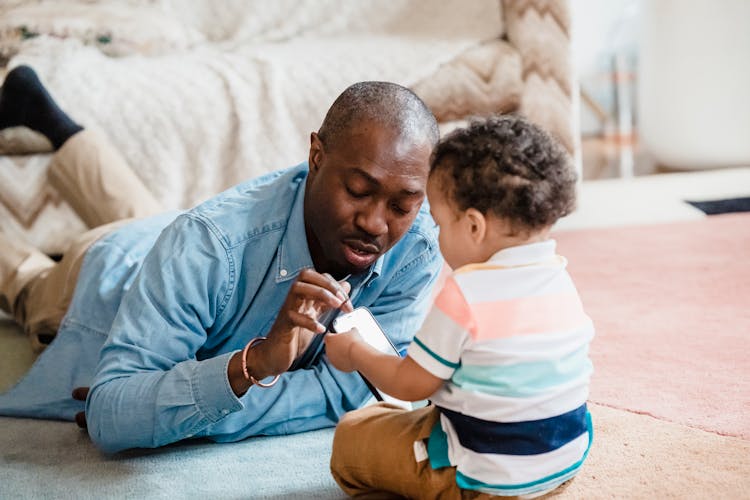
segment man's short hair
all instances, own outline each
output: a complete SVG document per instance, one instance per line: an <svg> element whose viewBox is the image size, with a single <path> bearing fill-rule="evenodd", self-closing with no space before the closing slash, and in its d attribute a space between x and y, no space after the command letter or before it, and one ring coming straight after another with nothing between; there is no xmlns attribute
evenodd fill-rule
<svg viewBox="0 0 750 500"><path fill-rule="evenodd" d="M395 83L378 81L364 81L349 86L334 102L328 111L318 134L324 145L334 145L339 138L344 137L358 124L367 121L377 123L397 132L400 136L418 141L427 140L431 146L438 142L439 132L436 120L433 114L423 101L411 90Z"/></svg>

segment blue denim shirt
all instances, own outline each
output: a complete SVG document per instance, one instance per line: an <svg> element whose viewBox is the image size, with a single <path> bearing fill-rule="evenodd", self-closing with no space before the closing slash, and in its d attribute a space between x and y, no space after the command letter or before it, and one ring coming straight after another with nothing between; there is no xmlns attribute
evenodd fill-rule
<svg viewBox="0 0 750 500"><path fill-rule="evenodd" d="M217 441L236 441L250 436L295 433L334 425L343 413L362 405L371 395L357 373L343 373L330 366L323 352L308 354L306 363L283 375L273 388L252 387L243 397L235 397L228 381L227 368L231 356L252 338L267 334L294 280L302 269L313 266L304 231L303 208L307 163L241 184L183 214L169 214L134 222L98 241L87 252L72 304L50 349L66 338L103 340L86 407L89 434L100 448L110 452L133 447L156 447L186 438L204 436ZM431 288L442 264L437 243L437 231L424 203L413 226L400 241L371 267L369 273L354 280L351 295L354 306L368 306L398 349L404 350L423 320L429 306ZM72 383L86 385L80 378Z"/></svg>

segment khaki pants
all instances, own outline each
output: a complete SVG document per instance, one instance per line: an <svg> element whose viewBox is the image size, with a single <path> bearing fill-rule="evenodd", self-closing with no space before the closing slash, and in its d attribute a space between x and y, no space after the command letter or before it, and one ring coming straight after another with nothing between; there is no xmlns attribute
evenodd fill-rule
<svg viewBox="0 0 750 500"><path fill-rule="evenodd" d="M432 405L412 411L408 411L386 403L379 403L346 414L339 423L335 432L331 462L331 470L334 478L345 493L351 496L375 498L450 499L470 498L475 499L492 498L491 495L468 490L461 490L455 482L455 467L433 469L426 457L418 462L414 452L415 442L426 442L439 416L437 409Z"/></svg>
<svg viewBox="0 0 750 500"><path fill-rule="evenodd" d="M11 314L29 336L36 349L40 349L53 338L70 303L84 256L90 245L98 239L131 219L156 214L162 210L159 204L104 136L89 130L84 130L69 138L53 157L48 172L48 180L91 229L77 238L65 252L58 264L33 247L9 239L0 234L0 308Z"/></svg>
<svg viewBox="0 0 750 500"><path fill-rule="evenodd" d="M344 492L351 496L371 499L382 498L439 499L482 499L497 498L508 499L531 498L547 500L562 495L572 479L552 490L541 494L519 497L495 496L475 491L459 489L455 481L456 467L432 469L425 451L423 460L417 461L414 448L424 445L439 417L439 412L433 405L411 411L386 403L379 403L346 414L339 422L334 437L331 464L332 475Z"/></svg>

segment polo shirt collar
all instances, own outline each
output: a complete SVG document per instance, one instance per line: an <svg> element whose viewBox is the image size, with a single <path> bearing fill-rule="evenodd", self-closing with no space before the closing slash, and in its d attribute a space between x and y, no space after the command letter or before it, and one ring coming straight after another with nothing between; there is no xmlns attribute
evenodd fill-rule
<svg viewBox="0 0 750 500"><path fill-rule="evenodd" d="M488 263L509 267L531 265L550 261L556 259L556 242L552 238L544 241L529 244L506 248L494 254L488 261Z"/></svg>

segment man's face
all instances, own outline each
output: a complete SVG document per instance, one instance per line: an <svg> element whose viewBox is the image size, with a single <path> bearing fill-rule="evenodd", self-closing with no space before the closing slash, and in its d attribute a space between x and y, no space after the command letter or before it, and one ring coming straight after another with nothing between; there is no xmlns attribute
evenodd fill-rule
<svg viewBox="0 0 750 500"><path fill-rule="evenodd" d="M316 270L330 273L339 279L348 273L357 274L365 271L403 236L416 217L425 195L431 145L428 141L416 144L377 124L365 122L355 127L333 144L323 144L316 133L312 133L309 161L309 172L304 203L304 212L308 244Z"/></svg>

